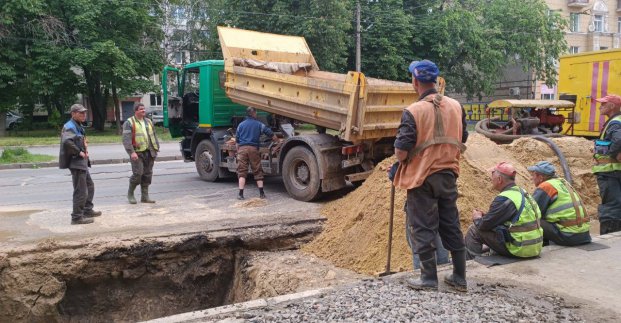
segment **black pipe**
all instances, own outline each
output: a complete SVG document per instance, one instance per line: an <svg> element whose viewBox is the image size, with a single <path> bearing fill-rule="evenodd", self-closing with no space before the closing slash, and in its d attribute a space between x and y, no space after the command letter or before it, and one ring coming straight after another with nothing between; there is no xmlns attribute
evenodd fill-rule
<svg viewBox="0 0 621 323"><path fill-rule="evenodd" d="M558 157L565 176L565 178L572 186L573 184L573 179L572 179L568 164L562 152L556 144L550 139L546 137L542 136L534 136L533 139L544 142L545 143L553 150Z"/></svg>
<svg viewBox="0 0 621 323"><path fill-rule="evenodd" d="M489 130L485 125L486 122L488 122L488 117L478 122L475 126L475 131L485 136L498 143L510 143L514 140L525 137L532 137L536 136L543 137L561 137L564 135L557 133L549 133L541 135L523 134L525 135L517 135L499 134Z"/></svg>

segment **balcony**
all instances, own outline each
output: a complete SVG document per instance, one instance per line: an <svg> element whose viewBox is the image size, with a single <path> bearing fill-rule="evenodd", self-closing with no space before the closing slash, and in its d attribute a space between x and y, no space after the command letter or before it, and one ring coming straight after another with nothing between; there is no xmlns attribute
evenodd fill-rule
<svg viewBox="0 0 621 323"><path fill-rule="evenodd" d="M568 6L571 7L578 8L585 7L589 5L589 0L568 0Z"/></svg>

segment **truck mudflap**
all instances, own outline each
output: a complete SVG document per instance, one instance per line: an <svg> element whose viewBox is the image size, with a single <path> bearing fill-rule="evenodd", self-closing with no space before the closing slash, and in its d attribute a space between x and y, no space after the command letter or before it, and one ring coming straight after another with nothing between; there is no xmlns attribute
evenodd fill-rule
<svg viewBox="0 0 621 323"><path fill-rule="evenodd" d="M295 136L290 138L283 144L281 153L279 157L280 160L281 174L283 165L284 159L288 151L297 146L305 146L310 149L316 158L317 162L319 179L321 180L321 192L327 192L337 190L346 186L344 172L341 166L342 157L341 152L342 144L339 139L333 136L325 134L310 134L302 136Z"/></svg>

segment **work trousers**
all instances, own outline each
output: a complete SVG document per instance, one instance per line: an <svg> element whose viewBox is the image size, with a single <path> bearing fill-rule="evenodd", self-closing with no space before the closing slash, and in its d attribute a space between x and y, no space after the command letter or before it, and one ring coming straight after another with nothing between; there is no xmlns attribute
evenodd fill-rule
<svg viewBox="0 0 621 323"><path fill-rule="evenodd" d="M436 264L445 264L450 262L449 257L449 252L443 247L441 239L438 233L435 238L434 242L436 247ZM407 221L407 216L406 218L405 235L410 249L412 252L412 263L414 269L420 269L420 259L419 255L414 252L413 244L413 240L409 233L410 230L408 230L409 225ZM404 211L407 212L407 201L404 207Z"/></svg>
<svg viewBox="0 0 621 323"><path fill-rule="evenodd" d="M510 253L505 244L503 235L499 232L495 231L489 231L479 230L477 226L473 224L469 228L465 238L465 242L468 255L468 258L471 259L477 256L481 256L483 252L483 244L487 245L491 249L498 254L507 257L516 257Z"/></svg>
<svg viewBox="0 0 621 323"><path fill-rule="evenodd" d="M422 254L435 251L439 247L436 243L436 237L439 233L444 248L451 251L459 251L465 248L463 237L460 227L459 215L456 203L457 197L456 177L453 172L448 170L429 175L420 187L408 190L407 197L406 213L408 226L408 233L413 246L413 253Z"/></svg>
<svg viewBox="0 0 621 323"><path fill-rule="evenodd" d="M155 158L151 154L150 150L147 150L143 152L137 152L138 158L137 160L131 160L132 171L132 175L130 178L130 183L136 185L140 185L143 187L148 187L151 183L152 179L154 162Z"/></svg>
<svg viewBox="0 0 621 323"><path fill-rule="evenodd" d="M88 212L93 210L94 184L88 170L74 169L70 169L72 177L73 189L73 204L72 219L80 219L85 214L83 213Z"/></svg>
<svg viewBox="0 0 621 323"><path fill-rule="evenodd" d="M237 160L238 166L237 170L238 178L246 178L250 167L254 178L257 181L263 180L264 174L261 165L261 159L258 148L253 146L240 146L237 152Z"/></svg>
<svg viewBox="0 0 621 323"><path fill-rule="evenodd" d="M541 220L540 223L543 230L544 241L551 241L558 245L567 246L575 246L591 242L590 232L579 233L575 233L571 234L560 231L556 224Z"/></svg>
<svg viewBox="0 0 621 323"><path fill-rule="evenodd" d="M600 224L600 234L612 233L621 230L621 172L619 171L608 173L600 173L596 174L602 202L598 207L598 212Z"/></svg>

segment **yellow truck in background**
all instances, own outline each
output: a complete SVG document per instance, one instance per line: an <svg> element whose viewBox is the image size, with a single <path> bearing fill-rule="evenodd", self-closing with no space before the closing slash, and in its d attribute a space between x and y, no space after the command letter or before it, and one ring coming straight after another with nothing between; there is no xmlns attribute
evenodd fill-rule
<svg viewBox="0 0 621 323"><path fill-rule="evenodd" d="M281 175L288 193L297 200L311 201L321 194L345 187L347 182L361 182L371 173L375 163L393 154L393 144L403 109L416 100L418 96L410 83L368 78L361 72L331 73L320 70L304 38L223 27L217 27L224 59L190 63L182 68L165 67L162 82L164 97L167 107L164 111L164 123L174 137L182 137L181 150L185 160L195 162L198 173L204 180L213 181L236 172L237 166L235 142L232 136L238 121L243 118L245 107L254 107L267 113L265 121L283 140L276 146L268 140L260 146L262 168L266 174ZM317 133L298 133L293 125L300 122L316 125ZM443 92L444 80L439 80L439 90Z"/></svg>
<svg viewBox="0 0 621 323"><path fill-rule="evenodd" d="M572 120L568 127L573 127L573 132L569 132L576 136L597 137L605 122L605 118L599 112L599 104L594 99L610 94L621 95L621 49L596 51L563 56L560 59L560 65L558 89L559 99L575 102L574 116L562 112L568 120Z"/></svg>

